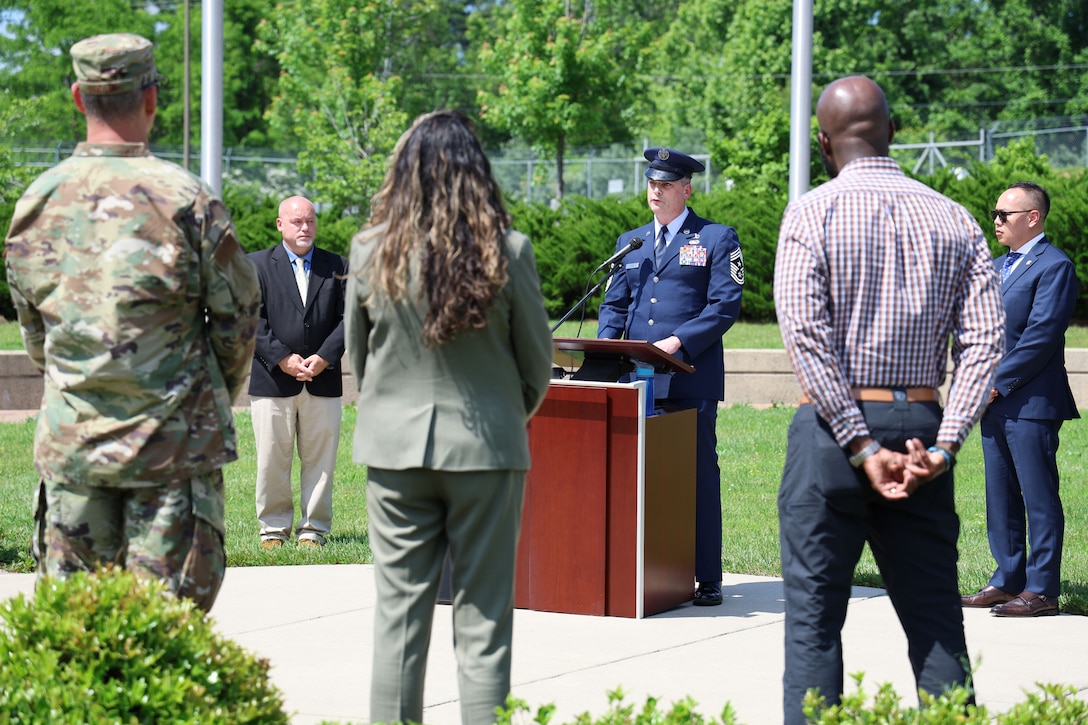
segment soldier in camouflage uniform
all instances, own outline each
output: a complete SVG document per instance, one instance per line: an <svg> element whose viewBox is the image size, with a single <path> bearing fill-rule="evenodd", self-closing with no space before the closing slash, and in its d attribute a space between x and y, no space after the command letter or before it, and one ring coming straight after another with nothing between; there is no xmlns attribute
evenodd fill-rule
<svg viewBox="0 0 1088 725"><path fill-rule="evenodd" d="M119 34L87 38L70 48L77 81L71 86L75 104L87 117L87 141L78 145L71 157L37 178L18 203L7 238L7 273L26 349L45 377L45 391L35 437L35 462L42 479L36 499L34 552L40 579L113 563L148 577L157 577L207 611L215 600L225 570L223 466L238 457L230 403L240 391L252 358L260 295L255 270L240 246L228 211L208 186L179 166L151 156L147 142L156 111L158 78L150 42L140 36Z"/></svg>

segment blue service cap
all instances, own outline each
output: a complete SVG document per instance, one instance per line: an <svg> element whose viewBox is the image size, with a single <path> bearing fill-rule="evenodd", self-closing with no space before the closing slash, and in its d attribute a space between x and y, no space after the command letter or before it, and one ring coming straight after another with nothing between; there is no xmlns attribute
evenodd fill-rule
<svg viewBox="0 0 1088 725"><path fill-rule="evenodd" d="M705 171L705 165L688 155L670 148L660 147L653 147L644 150L644 157L651 163L644 174L647 179L662 181L673 181L691 176L693 173Z"/></svg>

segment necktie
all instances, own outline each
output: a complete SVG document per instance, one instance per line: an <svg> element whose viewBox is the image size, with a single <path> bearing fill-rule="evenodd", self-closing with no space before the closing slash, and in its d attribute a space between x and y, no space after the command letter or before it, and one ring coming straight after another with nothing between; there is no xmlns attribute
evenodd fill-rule
<svg viewBox="0 0 1088 725"><path fill-rule="evenodd" d="M664 265L664 257L667 246L667 241L666 237L667 233L667 226L663 225L660 228L658 236L655 242L655 266L659 269Z"/></svg>
<svg viewBox="0 0 1088 725"><path fill-rule="evenodd" d="M1014 252L1009 252L1003 265L1002 270L1002 280L1005 281L1009 275L1015 263L1022 256L1022 253Z"/></svg>
<svg viewBox="0 0 1088 725"><path fill-rule="evenodd" d="M308 279L305 270L304 263L304 259L300 258L296 258L295 263L296 267L295 272L295 278L304 307L306 302L308 291Z"/></svg>

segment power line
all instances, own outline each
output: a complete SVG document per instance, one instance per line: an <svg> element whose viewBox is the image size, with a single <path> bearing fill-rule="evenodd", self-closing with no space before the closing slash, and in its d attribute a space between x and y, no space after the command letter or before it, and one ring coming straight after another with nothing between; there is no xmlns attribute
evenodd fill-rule
<svg viewBox="0 0 1088 725"><path fill-rule="evenodd" d="M1029 72L1083 70L1088 69L1088 62L1075 64L1063 64L997 67L993 68L885 70L872 70L868 71L854 70L849 73L873 78L891 76L971 75L980 75L1001 74L1015 72ZM670 82L691 79L701 79L736 78L787 80L791 77L789 73L722 73L718 74L646 75L641 77L658 82ZM843 75L842 71L813 72L813 78L837 78Z"/></svg>

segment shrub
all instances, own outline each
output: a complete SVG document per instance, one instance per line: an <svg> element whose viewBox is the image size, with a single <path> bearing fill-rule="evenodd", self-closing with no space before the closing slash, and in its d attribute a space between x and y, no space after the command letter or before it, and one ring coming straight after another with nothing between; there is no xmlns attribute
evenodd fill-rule
<svg viewBox="0 0 1088 725"><path fill-rule="evenodd" d="M544 203L508 202L515 228L529 235L534 246L548 313L557 318L584 295L588 274L613 252L617 236L652 220L643 194L595 199L567 196L555 211ZM1006 250L997 243L988 211L1012 181L1033 180L1047 188L1054 204L1046 224L1048 238L1074 260L1081 289L1074 313L1075 321L1088 321L1088 174L1083 170L1056 172L1029 140L999 148L993 161L971 163L963 179L945 168L932 175L916 176L919 180L965 206L977 219L996 257ZM688 204L702 217L737 228L745 260L745 290L742 298L741 319L751 322L774 321L773 272L780 222L787 203L786 194L739 186L729 190L719 186L705 193L697 189ZM595 316L604 292L587 301L587 317Z"/></svg>
<svg viewBox="0 0 1088 725"><path fill-rule="evenodd" d="M16 314L6 276L6 264L3 264L6 235L9 229L14 212L15 200L1 200L0 205L0 252L0 317L9 320L16 320Z"/></svg>
<svg viewBox="0 0 1088 725"><path fill-rule="evenodd" d="M126 571L103 571L90 575L80 572L65 580L49 579L30 600L20 595L0 605L0 723L33 723L56 722L287 723L281 694L268 680L268 662L250 655L234 643L219 636L191 601L174 598L160 581L138 579Z"/></svg>
<svg viewBox="0 0 1088 725"><path fill-rule="evenodd" d="M224 204L230 212L239 241L246 252L253 252L271 246L281 238L276 229L275 222L277 216L279 200L275 200L267 196L262 196L253 191L234 186L226 186L223 193Z"/></svg>
<svg viewBox="0 0 1088 725"><path fill-rule="evenodd" d="M559 317L586 293L590 272L613 253L617 239L623 233L648 223L653 219L643 195L598 199L569 196L554 210L542 203L509 202L514 228L528 235L533 244L547 309L551 317ZM768 321L774 318L772 285L774 257L779 223L786 203L785 197L766 197L718 188L706 194L696 193L688 203L699 216L736 228L744 251L746 270L746 281L742 304L742 316L748 321ZM587 317L595 317L604 296L603 290L586 302Z"/></svg>
<svg viewBox="0 0 1088 725"><path fill-rule="evenodd" d="M1088 702L1078 699L1075 687L1039 684L1039 693L1027 693L1027 700L1012 707L1005 713L991 716L984 706L968 705L969 690L961 687L950 690L937 697L920 693L921 707L902 707L899 696L889 683L881 684L870 705L862 686L863 674L855 674L856 692L843 695L841 704L829 706L812 690L806 695L804 710L807 721L813 725L854 725L859 722L886 725L953 725L1034 725L1038 723L1072 725L1088 721ZM719 719L705 717L694 710L697 704L689 697L676 702L667 710L660 709L658 698L648 697L640 710L627 703L621 687L607 693L610 708L601 717L585 712L575 717L571 725L732 725L738 723L731 704L725 704ZM524 721L532 711L524 700L509 696L505 707L498 712L497 725L510 725ZM548 725L556 709L553 703L539 707L531 722Z"/></svg>
<svg viewBox="0 0 1088 725"><path fill-rule="evenodd" d="M962 723L968 725L1025 725L1037 723L1083 723L1088 716L1088 702L1078 699L1075 689L1067 686L1038 684L1041 693L1027 693L1027 701L1019 703L1004 713L992 717L984 706L967 704L970 690L959 686L936 697L920 691L921 708L901 707L899 694L887 683L880 686L870 706L862 686L863 674L853 674L858 689L853 693L844 694L839 705L825 706L821 697L811 690L805 697L804 714L813 725L844 725L865 722L890 725Z"/></svg>
<svg viewBox="0 0 1088 725"><path fill-rule="evenodd" d="M625 694L621 687L607 693L610 708L603 716L595 717L585 711L573 720L574 725L703 725L736 725L737 721L730 704L726 704L721 714L721 721L714 718L707 719L695 711L696 702L689 697L676 702L667 710L658 709L658 698L648 697L642 708L636 712L634 704L625 703ZM530 712L527 702L512 696L507 697L506 707L497 712L496 725L511 725L522 720L522 716ZM550 722L556 708L550 704L540 707L531 722L546 725Z"/></svg>

